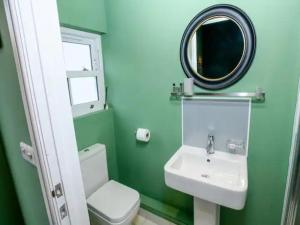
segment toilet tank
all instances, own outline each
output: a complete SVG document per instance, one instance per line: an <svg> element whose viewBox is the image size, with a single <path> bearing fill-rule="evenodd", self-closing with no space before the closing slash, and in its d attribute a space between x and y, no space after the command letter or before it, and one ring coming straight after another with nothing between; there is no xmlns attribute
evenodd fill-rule
<svg viewBox="0 0 300 225"><path fill-rule="evenodd" d="M101 144L95 144L80 151L79 154L81 169L84 186L86 198L87 198L93 193L100 187L108 181L107 159L106 156L106 149L105 145Z"/></svg>

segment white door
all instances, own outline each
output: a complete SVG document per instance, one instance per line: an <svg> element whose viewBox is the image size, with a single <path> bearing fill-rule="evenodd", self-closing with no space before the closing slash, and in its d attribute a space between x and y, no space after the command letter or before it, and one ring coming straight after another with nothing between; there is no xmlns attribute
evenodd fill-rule
<svg viewBox="0 0 300 225"><path fill-rule="evenodd" d="M6 13L10 28L10 33L14 50L14 56L18 68L18 72L26 114L31 136L32 143L35 150L34 155L50 223L60 225L89 225L88 213L81 174L73 124L71 107L69 101L63 57L62 46L56 0L4 0L6 9Z"/></svg>

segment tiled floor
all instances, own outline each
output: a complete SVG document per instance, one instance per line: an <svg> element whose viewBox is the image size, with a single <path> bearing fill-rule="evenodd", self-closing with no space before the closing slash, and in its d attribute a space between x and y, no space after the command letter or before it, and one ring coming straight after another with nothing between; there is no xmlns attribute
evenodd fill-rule
<svg viewBox="0 0 300 225"><path fill-rule="evenodd" d="M132 224L133 225L175 225L175 224L168 221L154 214L150 213L150 212L143 209L140 209L138 214L135 218Z"/></svg>

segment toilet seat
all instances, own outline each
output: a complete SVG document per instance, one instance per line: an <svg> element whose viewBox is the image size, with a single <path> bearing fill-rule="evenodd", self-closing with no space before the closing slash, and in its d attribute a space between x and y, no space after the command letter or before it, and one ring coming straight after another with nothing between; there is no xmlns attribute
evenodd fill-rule
<svg viewBox="0 0 300 225"><path fill-rule="evenodd" d="M139 194L138 192L128 187L113 180L110 180L102 186L87 199L88 209L98 216L102 218L108 222L112 224L120 223L132 215L132 211L136 211L136 208L138 208L140 203Z"/></svg>

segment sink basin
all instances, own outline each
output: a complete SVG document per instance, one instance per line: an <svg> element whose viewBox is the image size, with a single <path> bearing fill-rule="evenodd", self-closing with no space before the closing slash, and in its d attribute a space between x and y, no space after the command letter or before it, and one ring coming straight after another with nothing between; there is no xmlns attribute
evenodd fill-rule
<svg viewBox="0 0 300 225"><path fill-rule="evenodd" d="M197 198L230 208L239 210L243 208L245 204L248 185L247 162L246 156L217 151L213 154L207 154L206 149L182 145L166 164L164 168L166 185L177 190L191 195Z"/></svg>

